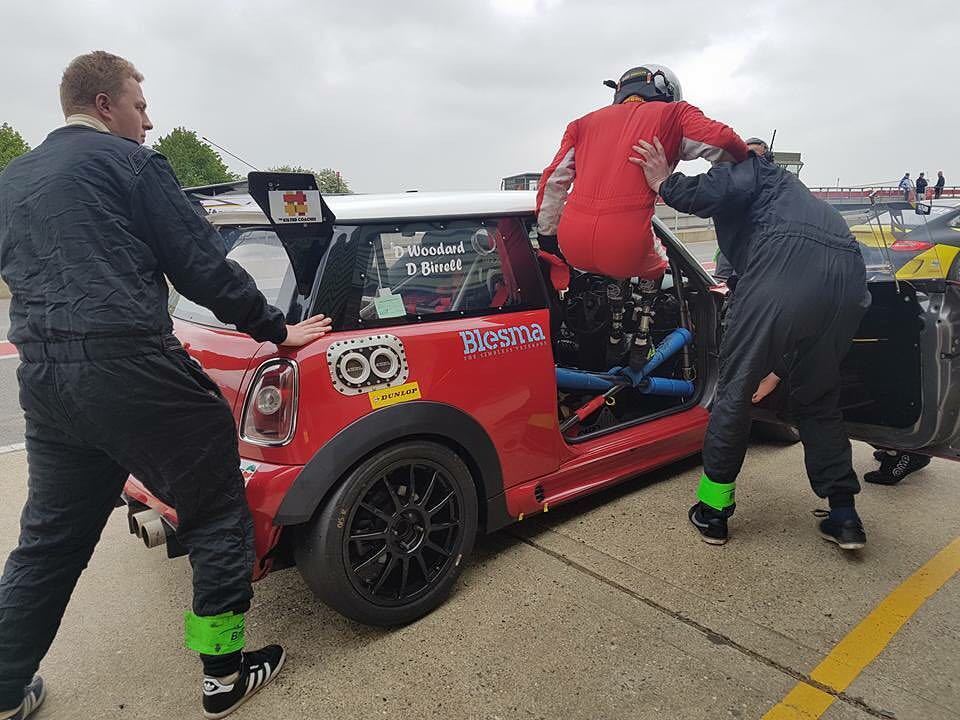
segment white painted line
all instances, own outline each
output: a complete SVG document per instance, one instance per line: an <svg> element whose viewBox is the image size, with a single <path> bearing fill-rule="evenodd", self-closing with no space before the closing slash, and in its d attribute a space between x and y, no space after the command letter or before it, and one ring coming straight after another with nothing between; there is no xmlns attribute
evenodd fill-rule
<svg viewBox="0 0 960 720"><path fill-rule="evenodd" d="M12 359L16 358L19 359L19 355L18 354L14 354L12 355L0 355L0 360L8 359Z"/></svg>
<svg viewBox="0 0 960 720"><path fill-rule="evenodd" d="M0 446L0 455L5 454L21 451L25 450L25 443L19 443L17 444L8 445L4 446Z"/></svg>

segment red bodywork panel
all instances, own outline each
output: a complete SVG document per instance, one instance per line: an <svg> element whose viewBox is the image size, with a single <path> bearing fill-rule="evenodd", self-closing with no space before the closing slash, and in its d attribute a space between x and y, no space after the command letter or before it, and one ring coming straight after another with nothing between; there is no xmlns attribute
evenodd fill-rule
<svg viewBox="0 0 960 720"><path fill-rule="evenodd" d="M508 510L514 518L540 511L545 511L552 505L564 503L699 452L702 446L709 413L704 408L697 406L686 411L571 446L567 447L563 464L556 472L511 488L507 491ZM535 487L541 485L544 492L543 501L536 501Z"/></svg>
<svg viewBox="0 0 960 720"><path fill-rule="evenodd" d="M238 402L238 391L242 384L246 372L262 344L245 334L232 331L205 327L174 319L174 330L184 347L196 361L201 364L205 371L219 386L227 401L234 410L235 416L239 413ZM275 346L268 343L268 347L275 351Z"/></svg>
<svg viewBox="0 0 960 720"><path fill-rule="evenodd" d="M268 555L277 543L282 529L273 522L281 503L303 466L332 436L373 411L369 394L346 396L334 388L326 352L332 343L346 339L386 333L401 339L409 366L408 383L418 382L421 399L455 406L477 421L490 437L500 461L508 514L515 519L573 499L700 451L708 416L701 406L571 445L560 434L557 413L557 392L547 310L533 310L487 316L336 333L297 351L259 343L242 334L178 321L176 331L184 345L222 389L239 424L243 401L259 365L279 355L297 361L300 373L300 393L296 432L291 442L284 447L265 447L240 440L240 454L247 466L247 495L254 521L258 562L254 573L258 579L270 571ZM133 498L159 510L175 525L175 513L147 493L133 477L125 490ZM526 327L535 339L502 347L497 331ZM543 488L543 501L535 500L537 485ZM397 427L397 437L403 437L403 427Z"/></svg>

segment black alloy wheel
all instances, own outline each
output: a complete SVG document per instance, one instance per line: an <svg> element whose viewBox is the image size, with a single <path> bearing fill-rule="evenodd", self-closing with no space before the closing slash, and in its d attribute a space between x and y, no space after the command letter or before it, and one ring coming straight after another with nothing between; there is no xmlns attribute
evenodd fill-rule
<svg viewBox="0 0 960 720"><path fill-rule="evenodd" d="M372 602L387 605L403 604L424 593L455 559L460 537L464 529L462 492L443 467L432 462L413 459L398 461L370 484L349 518L343 541L343 551L353 587Z"/></svg>
<svg viewBox="0 0 960 720"><path fill-rule="evenodd" d="M349 474L299 539L296 560L303 576L319 598L344 615L365 624L392 626L411 622L437 607L447 595L472 548L477 525L477 498L469 470L458 455L440 444L422 441L409 441L381 450L363 462Z"/></svg>

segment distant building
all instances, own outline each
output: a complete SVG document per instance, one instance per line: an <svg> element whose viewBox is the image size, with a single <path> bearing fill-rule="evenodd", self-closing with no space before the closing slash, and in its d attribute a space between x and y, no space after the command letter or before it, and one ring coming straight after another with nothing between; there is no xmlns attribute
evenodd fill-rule
<svg viewBox="0 0 960 720"><path fill-rule="evenodd" d="M804 164L801 159L801 153L774 151L774 161L777 165L798 176Z"/></svg>
<svg viewBox="0 0 960 720"><path fill-rule="evenodd" d="M510 176L503 178L501 185L501 190L537 190L541 173L521 173L521 174Z"/></svg>

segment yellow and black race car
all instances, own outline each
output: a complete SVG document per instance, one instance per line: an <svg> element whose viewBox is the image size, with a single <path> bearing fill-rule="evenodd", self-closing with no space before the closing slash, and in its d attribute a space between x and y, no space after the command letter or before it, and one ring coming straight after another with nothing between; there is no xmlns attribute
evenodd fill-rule
<svg viewBox="0 0 960 720"><path fill-rule="evenodd" d="M960 204L953 201L949 204L915 204L904 202L895 202L882 205L856 221L850 229L861 244L868 271L889 272L891 267L897 280L960 280Z"/></svg>

